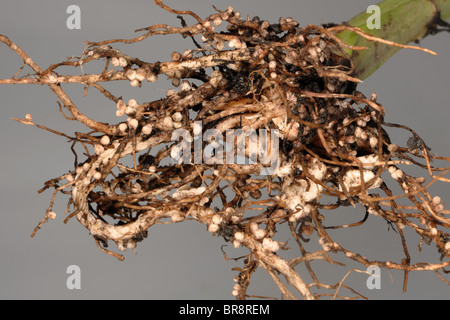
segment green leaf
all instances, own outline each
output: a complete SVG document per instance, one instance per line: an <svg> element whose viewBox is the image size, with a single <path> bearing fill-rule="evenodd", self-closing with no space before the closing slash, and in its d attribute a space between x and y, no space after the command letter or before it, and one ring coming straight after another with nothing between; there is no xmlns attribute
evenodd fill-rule
<svg viewBox="0 0 450 320"><path fill-rule="evenodd" d="M401 44L405 44L422 39L427 34L428 26L436 16L437 10L440 10L442 19L446 19L450 18L450 0L435 0L434 3L430 0L386 0L377 4L379 11L379 28L371 28L376 20L377 11L362 12L347 22L350 25L359 28L373 36ZM343 31L337 35L346 43L353 46L358 46L369 47L365 50L347 50L352 57L354 63L356 68L353 75L361 79L365 79L373 73L401 48L395 47L380 43L369 41L353 32L349 31Z"/></svg>

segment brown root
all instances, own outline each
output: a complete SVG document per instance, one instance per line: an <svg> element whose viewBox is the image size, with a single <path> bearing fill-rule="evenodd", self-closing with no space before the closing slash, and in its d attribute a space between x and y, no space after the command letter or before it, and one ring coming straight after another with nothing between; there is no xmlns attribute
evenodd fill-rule
<svg viewBox="0 0 450 320"><path fill-rule="evenodd" d="M119 39L89 44L82 56L42 70L19 48L3 35L0 40L16 51L35 72L36 76L3 80L0 83L36 83L50 86L70 114L66 119L80 121L89 128L89 132L71 137L34 123L31 117L16 120L69 138L72 143L82 145L85 157L68 173L49 181L45 186L70 195L69 205L73 215L92 234L100 250L118 258L124 257L104 248L110 240L122 251L133 248L146 237L150 226L163 223L178 223L188 219L200 222L214 235L222 237L236 247L244 246L250 249L243 268L239 269L233 294L239 299L246 299L251 275L261 265L278 285L283 297L313 299L323 296L335 296L345 288L364 297L342 283L323 284L309 262L319 259L336 265L330 254L340 252L367 267L372 265L405 271L405 289L409 271L434 270L441 279L448 283L440 273L450 264L449 212L438 197L433 197L426 189L435 181L450 182L444 176L450 169L431 166L433 160L450 160L435 158L416 132L407 146L399 146L390 141L387 129L394 125L385 122L385 107L378 103L375 95L369 98L355 89L360 80L352 77L353 65L336 33L346 26L327 28L310 25L302 29L292 18L282 18L275 24L258 18L244 19L231 6L202 20L191 11L176 11L155 0L159 6L177 14L189 14L198 21L195 25L176 28L161 24L140 30L146 33L131 40ZM366 211L366 217L358 223L336 226L332 229L345 229L366 224L368 215L378 216L397 228L402 241L405 258L400 262L373 260L342 246L331 237L325 224L325 209L335 209L344 205L362 206ZM201 36L203 46L172 54L172 60L165 62L146 62L111 47L115 42L134 43L153 35L179 34L184 37ZM120 119L128 117L116 124L108 124L88 118L80 112L60 87L58 83L83 83L103 93ZM146 81L153 82L165 74L178 89L168 91L166 97L152 101L123 101L100 86L101 82L126 80L133 86L143 86ZM216 140L214 157L199 156L213 140L201 141L209 133L217 139L233 129L257 134L241 141L241 155L248 163L225 161L219 157L220 141ZM412 263L402 228L409 228L428 243L434 242L442 261L437 263ZM76 67L96 61L106 61L105 71L100 74L85 74L77 76L55 76L54 71L61 65ZM283 249L287 250L286 239L275 240L278 226L287 222L301 254L298 258L288 261L282 258ZM408 175L407 169L412 166L421 168L430 174L431 182ZM314 282L307 284L295 267L304 262ZM322 249L314 252L304 249L315 235ZM320 203L322 195L334 196L335 204ZM183 149L179 138L187 134L191 145ZM394 185L401 187L402 194L392 194ZM267 146L263 137L279 144ZM409 204L396 203L401 198L408 200ZM49 219L46 215L35 231ZM282 274L289 287L279 279Z"/></svg>

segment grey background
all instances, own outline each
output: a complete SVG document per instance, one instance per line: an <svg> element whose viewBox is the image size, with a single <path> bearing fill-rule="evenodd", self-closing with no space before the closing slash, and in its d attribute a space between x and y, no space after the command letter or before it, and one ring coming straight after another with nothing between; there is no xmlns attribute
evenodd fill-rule
<svg viewBox="0 0 450 320"><path fill-rule="evenodd" d="M37 194L44 181L62 174L73 167L73 156L64 138L10 120L31 113L36 122L70 134L85 129L63 119L57 110L56 97L47 87L28 85L0 85L0 204L0 299L232 299L233 276L238 275L230 269L242 263L224 261L220 248L224 241L209 234L204 226L192 222L151 228L149 238L137 246L137 254L125 252L126 261L121 262L99 251L87 231L74 219L63 225L66 198L58 196L54 209L58 214L57 219L44 225L35 238L29 238L32 230L42 218L52 193ZM136 29L158 23L167 23L178 26L180 20L148 1L60 1L2 0L0 4L0 32L18 44L43 68L70 56L79 55L84 47L83 41L98 41L115 38L132 38ZM402 50L358 88L367 95L375 91L387 111L386 120L407 125L416 130L437 155L450 156L449 101L450 49L449 34L440 34L422 41L421 45L437 52L437 57L413 50ZM377 1L366 0L242 1L190 1L170 0L167 4L178 9L191 9L203 18L214 12L212 4L223 9L230 4L245 16L249 14L276 22L280 16L291 16L303 25L345 21ZM366 285L367 274L351 273L345 283L372 299L449 299L450 288L438 279L433 272L411 272L407 293L402 293L403 273L381 271L381 290L367 290ZM364 227L351 229L339 238L345 245L374 259L385 257L397 262L403 258L400 239L382 219L370 216ZM156 37L123 49L128 54L149 61L168 60L172 51L192 47L192 43L179 37ZM114 115L115 107L93 89L83 98L83 88L78 85L62 86L82 111L100 121L117 121ZM127 83L110 84L107 88L124 97L150 101L163 95L167 87L165 80L152 85L146 83L142 89L131 88ZM0 47L0 78L7 78L16 73L23 61L2 43ZM278 290L265 272L257 272L248 293L279 297ZM363 216L362 210L349 208L324 213L330 224L358 222ZM352 267L362 267L351 263L344 267L329 267L319 261L315 266L322 270L320 280L333 283L340 280ZM66 25L66 9L71 3L81 7L81 30L67 30ZM417 237L410 237L413 262L438 261L434 248L425 246L422 255L416 255ZM74 264L81 267L81 290L67 290L67 267ZM449 200L449 185L441 183L433 186L432 192ZM395 143L405 145L408 136L397 130L390 130ZM239 256L245 251L235 250L229 245L226 249L230 256ZM289 234L285 231L278 236L280 240L288 240ZM93 68L84 71L94 72Z"/></svg>

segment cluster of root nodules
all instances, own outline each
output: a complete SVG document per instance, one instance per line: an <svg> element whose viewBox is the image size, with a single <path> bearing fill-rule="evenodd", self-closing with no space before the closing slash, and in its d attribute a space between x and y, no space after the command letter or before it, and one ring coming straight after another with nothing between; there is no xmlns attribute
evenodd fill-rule
<svg viewBox="0 0 450 320"><path fill-rule="evenodd" d="M147 238L150 226L193 220L203 223L208 231L236 247L247 247L250 251L236 277L233 293L239 300L251 296L247 291L251 276L258 267L263 267L279 286L283 298L334 296L363 296L338 281L325 285L310 264L315 260L339 265L330 254L340 252L363 265L363 271L369 265L405 271L405 288L410 270L434 270L442 280L447 282L441 274L450 263L449 213L438 196L433 197L426 189L435 181L446 181L447 168L434 168L431 161L447 160L430 154L430 149L414 131L403 126L385 122L385 111L373 93L370 98L355 90L359 79L352 78L353 65L332 27L309 26L302 28L292 18L281 18L277 24L257 18L244 18L230 7L203 20L191 12L175 11L166 7L171 12L192 15L197 21L189 27L181 16L182 28L159 25L139 30L144 35L128 40L119 39L90 44L73 66L106 59L105 72L98 76L94 87L104 93L118 117L118 123L109 125L109 130L76 135L72 144L82 146L86 159L65 175L47 182L46 186L71 195L66 220L75 217L90 231L101 250L122 259L122 255L106 249L108 243L114 242L120 250L135 249L137 243ZM374 260L333 240L329 230L362 227L370 223L370 215L386 220L402 240L398 261ZM130 43L144 40L153 35L177 34L194 40L191 49L173 53L166 62L147 62L129 56L112 46L115 42ZM118 97L101 86L101 81L126 80L133 86L149 86L165 74L175 86L161 99L146 101ZM342 206L353 206L366 213L361 221L334 227L327 225L327 212ZM252 132L235 147L248 162L241 163L222 149L227 132L240 132ZM417 264L411 256L408 246L420 251L423 242L437 245L437 261ZM392 143L386 130L389 126L409 130L411 138L404 147ZM299 246L299 257L286 261L282 258L283 250ZM429 178L408 176L408 167L421 168ZM299 275L294 268L303 263L310 274ZM405 229L413 229L418 236L405 239ZM54 197L43 222L51 217ZM288 225L290 234L276 233ZM291 286L285 286L281 273Z"/></svg>

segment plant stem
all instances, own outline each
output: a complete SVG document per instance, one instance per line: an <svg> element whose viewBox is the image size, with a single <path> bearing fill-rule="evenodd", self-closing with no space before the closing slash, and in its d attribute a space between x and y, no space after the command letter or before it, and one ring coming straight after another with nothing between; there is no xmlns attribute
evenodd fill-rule
<svg viewBox="0 0 450 320"><path fill-rule="evenodd" d="M368 9L349 20L348 24L352 26L357 27L370 34L376 37L403 44L420 40L427 35L430 24L437 21L435 19L439 9L441 20L448 20L450 17L450 0L386 0L377 4L380 15L380 20L379 28L374 24L376 12ZM369 76L374 72L399 50L400 48L378 43L371 42L356 34L350 31L343 31L337 35L346 43L353 46L361 46L368 47L368 49L356 51L348 50L349 54L351 55L356 67L353 75L363 80Z"/></svg>

